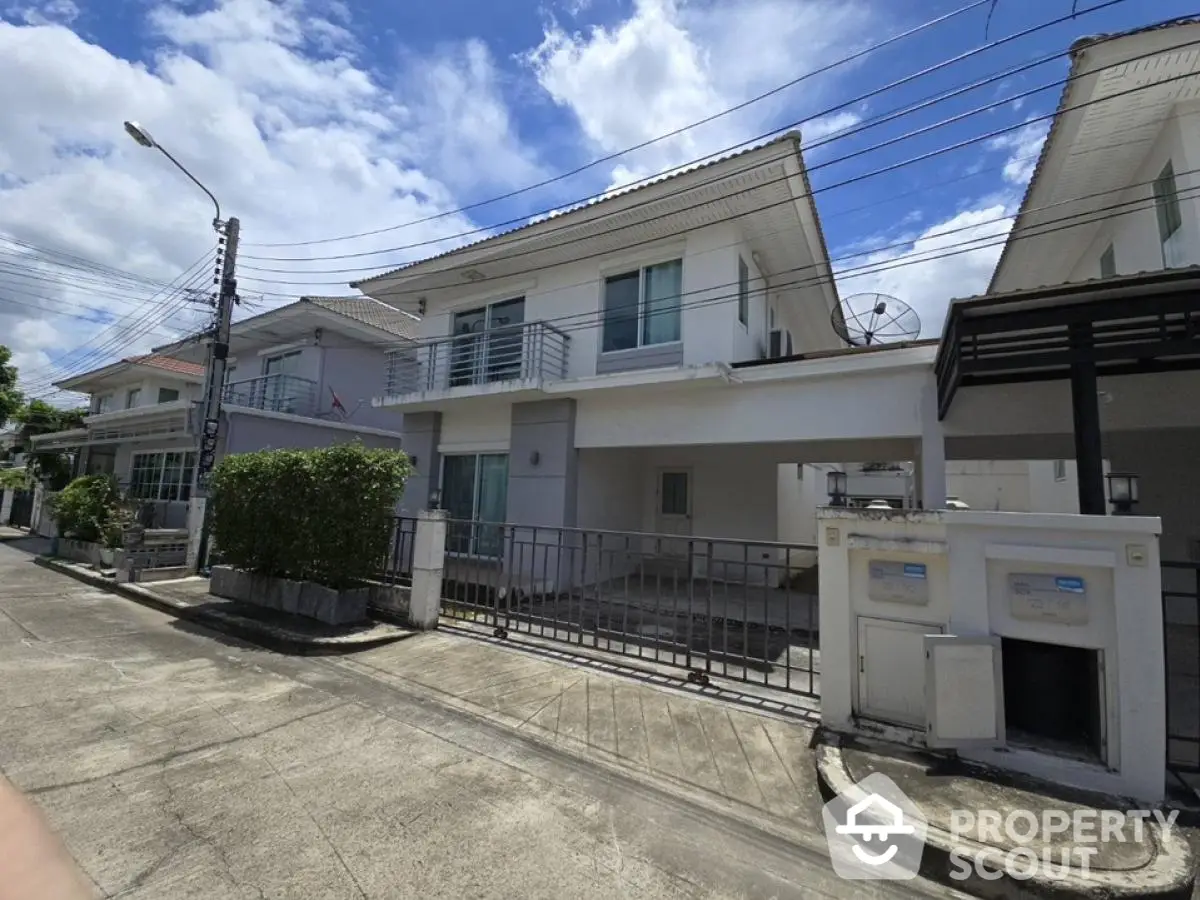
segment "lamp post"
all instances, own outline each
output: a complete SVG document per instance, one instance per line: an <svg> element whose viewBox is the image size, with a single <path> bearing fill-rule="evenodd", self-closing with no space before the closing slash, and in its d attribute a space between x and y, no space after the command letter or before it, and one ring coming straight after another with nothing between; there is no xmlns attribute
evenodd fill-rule
<svg viewBox="0 0 1200 900"><path fill-rule="evenodd" d="M1130 515L1133 507L1139 502L1138 475L1129 473L1115 473L1111 472L1106 475L1110 502L1114 505L1114 515Z"/></svg>
<svg viewBox="0 0 1200 900"><path fill-rule="evenodd" d="M220 205L214 194L138 123L125 120L124 128L131 138L144 148L157 150L207 195L214 205L215 215L212 225L219 235L218 244L225 244L217 279L219 283L215 320L207 357L203 403L204 417L199 432L197 461L193 477L192 502L197 506L200 521L195 568L202 569L206 563L210 523L207 499L208 476L214 464L220 426L221 403L226 371L232 310L236 300L236 261L241 222L236 218L222 221ZM189 529L194 525L189 515Z"/></svg>
<svg viewBox="0 0 1200 900"><path fill-rule="evenodd" d="M842 507L846 506L847 477L846 472L834 470L827 473L827 489L830 496L830 505L834 507Z"/></svg>

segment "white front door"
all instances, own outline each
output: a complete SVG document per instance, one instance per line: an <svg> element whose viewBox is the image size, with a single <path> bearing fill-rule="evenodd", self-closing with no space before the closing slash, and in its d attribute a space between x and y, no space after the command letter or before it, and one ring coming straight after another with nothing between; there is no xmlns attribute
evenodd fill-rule
<svg viewBox="0 0 1200 900"><path fill-rule="evenodd" d="M692 535L692 475L689 469L661 469L657 474L656 507L656 522L655 529L659 534L688 536ZM687 555L687 542L680 540L662 540L662 555L683 556Z"/></svg>

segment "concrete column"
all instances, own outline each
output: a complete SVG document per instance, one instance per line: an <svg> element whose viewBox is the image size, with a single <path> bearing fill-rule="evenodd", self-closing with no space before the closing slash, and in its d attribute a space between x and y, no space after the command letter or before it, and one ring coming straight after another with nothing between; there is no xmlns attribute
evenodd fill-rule
<svg viewBox="0 0 1200 900"><path fill-rule="evenodd" d="M418 514L414 540L412 578L409 619L411 627L424 630L436 627L440 612L441 594L445 559L446 515L445 510L422 510Z"/></svg>
<svg viewBox="0 0 1200 900"><path fill-rule="evenodd" d="M518 588L535 592L561 589L569 579L572 568L577 571L584 560L578 534L559 530L576 526L578 453L575 447L575 425L576 407L573 398L514 404L512 408L507 506L507 519L513 525L530 527L513 529L505 549L506 569L515 578Z"/></svg>
<svg viewBox="0 0 1200 900"><path fill-rule="evenodd" d="M440 441L441 413L437 412L407 413L404 418L404 429L403 446L410 459L415 459L414 470L408 481L400 506L401 513L411 516L428 507L431 493L439 487L440 473L440 456L438 449Z"/></svg>
<svg viewBox="0 0 1200 900"><path fill-rule="evenodd" d="M917 497L922 509L945 509L947 500L945 437L942 425L937 416L937 395L936 384L931 377L923 393L921 417L922 436L918 444L914 468Z"/></svg>
<svg viewBox="0 0 1200 900"><path fill-rule="evenodd" d="M13 489L4 489L0 494L0 526L7 526L11 512L14 495Z"/></svg>
<svg viewBox="0 0 1200 900"><path fill-rule="evenodd" d="M189 502L187 513L187 527L188 533L186 555L186 567L192 571L197 571L201 563L199 558L200 540L206 505L206 498L193 496Z"/></svg>

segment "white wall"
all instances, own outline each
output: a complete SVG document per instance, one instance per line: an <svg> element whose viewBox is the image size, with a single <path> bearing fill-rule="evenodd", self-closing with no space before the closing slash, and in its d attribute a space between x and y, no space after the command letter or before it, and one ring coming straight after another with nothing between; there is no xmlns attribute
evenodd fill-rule
<svg viewBox="0 0 1200 900"><path fill-rule="evenodd" d="M1197 103L1176 108L1177 116L1168 120L1138 169L1128 174L1128 184L1137 185L1120 194L1105 195L1100 205L1116 207L1091 244L1070 269L1069 281L1081 281L1099 277L1101 256L1110 243L1113 247L1117 274L1131 274L1162 269L1164 265L1155 209L1152 203L1133 212L1134 207L1117 205L1153 198L1152 180L1157 178L1168 161L1173 163L1178 191L1183 194L1180 203L1183 220L1181 240L1187 249L1185 264L1200 263L1200 190L1200 173L1187 174L1200 167L1200 123L1196 122Z"/></svg>
<svg viewBox="0 0 1200 900"><path fill-rule="evenodd" d="M576 523L580 528L622 531L641 531L643 520L643 481L641 476L645 469L644 452L636 449L615 449L611 450L579 450L577 460L577 502Z"/></svg>
<svg viewBox="0 0 1200 900"><path fill-rule="evenodd" d="M439 451L444 454L451 453L506 451L510 445L511 425L511 405L501 400L492 402L455 405L446 410L442 415Z"/></svg>
<svg viewBox="0 0 1200 900"><path fill-rule="evenodd" d="M94 392L90 398L89 409L95 412L100 396L111 394L113 399L108 412L120 411L127 408L128 394L130 390L141 389L136 405L137 408L152 406L156 405L159 388L173 389L180 391L179 400L198 399L203 387L196 383L189 383L180 378L173 378L168 375L148 375L131 373L130 379L113 387Z"/></svg>
<svg viewBox="0 0 1200 900"><path fill-rule="evenodd" d="M569 333L568 377L594 376L600 337L604 277L634 268L683 257L683 306L681 329L685 365L758 359L760 345L765 349L767 322L766 299L761 276L736 223L722 223L691 231L677 238L650 243L633 250L547 268L531 276L521 276L495 282L482 291L466 286L455 297L443 290L428 298L427 311L418 328L421 338L443 338L450 335L453 312L477 308L491 302L525 296L525 321L546 320ZM749 330L737 322L737 259L740 252L751 269L751 321ZM824 304L818 289L807 294L813 304Z"/></svg>

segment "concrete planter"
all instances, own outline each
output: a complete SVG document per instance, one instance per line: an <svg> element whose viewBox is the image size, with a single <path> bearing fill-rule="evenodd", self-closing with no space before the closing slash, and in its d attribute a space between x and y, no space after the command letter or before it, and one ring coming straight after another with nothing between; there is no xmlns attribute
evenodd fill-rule
<svg viewBox="0 0 1200 900"><path fill-rule="evenodd" d="M75 540L59 537L57 545L56 555L66 559L91 565L98 568L112 568L114 561L114 550L98 543Z"/></svg>
<svg viewBox="0 0 1200 900"><path fill-rule="evenodd" d="M365 620L372 590L370 586L338 590L310 582L302 582L251 573L228 566L215 566L211 570L209 592L214 595L283 612L312 618L330 625L356 624Z"/></svg>

